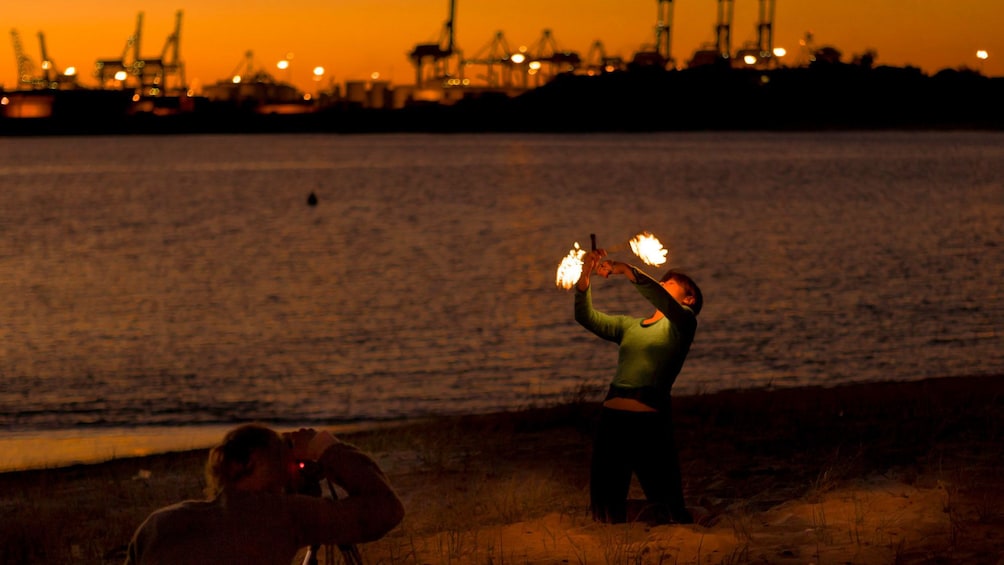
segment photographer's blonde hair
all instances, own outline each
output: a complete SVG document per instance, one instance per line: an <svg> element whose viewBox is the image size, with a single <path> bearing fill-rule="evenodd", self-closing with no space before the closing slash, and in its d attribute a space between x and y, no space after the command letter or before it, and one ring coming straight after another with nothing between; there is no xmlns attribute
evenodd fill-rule
<svg viewBox="0 0 1004 565"><path fill-rule="evenodd" d="M205 476L206 482L205 493L208 498L214 498L226 487L231 486L252 473L251 460L253 453L262 452L267 460L281 466L283 443L281 436L273 430L265 426L257 424L245 424L234 429L227 433L219 444L211 449L205 468Z"/></svg>

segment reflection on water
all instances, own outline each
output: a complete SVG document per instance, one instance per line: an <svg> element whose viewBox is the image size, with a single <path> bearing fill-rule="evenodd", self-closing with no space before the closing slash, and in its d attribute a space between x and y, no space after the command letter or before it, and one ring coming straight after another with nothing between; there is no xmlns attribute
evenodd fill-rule
<svg viewBox="0 0 1004 565"><path fill-rule="evenodd" d="M205 448L210 447L220 440L227 428L219 427L147 427L138 429L68 430L41 432L20 432L6 433L0 440L0 472L17 469L40 468L80 463L93 463L115 458L136 457L159 453Z"/></svg>
<svg viewBox="0 0 1004 565"><path fill-rule="evenodd" d="M0 437L0 472L23 469L41 468L93 463L119 458L141 457L153 454L209 448L219 443L221 439L233 426L147 426L136 428L90 428L71 430L16 432L7 433ZM343 424L324 428L336 434L358 431L363 425ZM290 426L279 431L293 431L300 426ZM367 428L380 424L364 424Z"/></svg>
<svg viewBox="0 0 1004 565"><path fill-rule="evenodd" d="M477 412L551 402L604 386L615 363L615 350L595 340L571 320L571 295L554 287L555 268L573 243L597 233L601 247L619 244L648 229L669 247L669 265L689 272L701 285L707 300L692 354L676 385L679 393L749 386L819 384L994 372L1004 366L1000 280L1004 279L1004 142L1000 133L938 133L358 136L239 136L0 139L0 396L0 426L10 432L88 427L221 425L250 418L278 423L373 421L440 413ZM645 315L648 307L628 285L603 281L595 289L598 307ZM311 191L320 198L316 207L305 204Z"/></svg>

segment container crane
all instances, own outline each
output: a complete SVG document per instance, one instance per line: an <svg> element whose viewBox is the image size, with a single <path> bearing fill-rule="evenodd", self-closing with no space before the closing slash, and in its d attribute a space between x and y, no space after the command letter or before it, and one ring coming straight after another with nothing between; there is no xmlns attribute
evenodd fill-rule
<svg viewBox="0 0 1004 565"><path fill-rule="evenodd" d="M502 31L497 31L492 41L482 48L471 59L464 59L463 63L464 67L473 66L485 67L485 74L478 77L484 80L488 87L503 87L507 88L512 87L514 68L519 63L514 59L514 55L507 42Z"/></svg>
<svg viewBox="0 0 1004 565"><path fill-rule="evenodd" d="M40 31L38 35L39 40L43 74L49 88L78 88L76 72L73 67L68 67L64 72L60 72L56 65L48 55L46 46L44 33Z"/></svg>
<svg viewBox="0 0 1004 565"><path fill-rule="evenodd" d="M301 110L305 108L302 94L292 85L278 81L266 71L255 66L253 51L247 50L242 60L228 77L204 88L205 94L210 100L233 103L243 107L258 108L271 108L276 111L282 105L289 111L294 106Z"/></svg>
<svg viewBox="0 0 1004 565"><path fill-rule="evenodd" d="M674 66L675 62L671 55L671 35L673 15L673 0L657 0L657 17L655 31L655 43L653 49L640 51L635 54L631 63L631 67L656 67L665 68Z"/></svg>
<svg viewBox="0 0 1004 565"><path fill-rule="evenodd" d="M435 43L417 44L408 55L416 70L416 87L421 88L434 81L441 81L454 76L450 71L450 59L457 59L457 73L461 73L463 67L461 54L455 43L455 18L456 0L450 0L449 7L449 16L444 25L439 41Z"/></svg>
<svg viewBox="0 0 1004 565"><path fill-rule="evenodd" d="M764 69L769 67L776 62L773 51L773 28L776 0L759 0L759 17L757 27L757 39L755 45L748 45L739 50L736 54L736 64L740 64L745 66Z"/></svg>
<svg viewBox="0 0 1004 565"><path fill-rule="evenodd" d="M150 59L138 59L138 65L142 94L156 96L178 91L183 92L187 89L184 73L184 65L180 58L180 39L183 11L177 10L175 20L175 28L166 40L159 57ZM170 78L177 78L173 85L168 83Z"/></svg>
<svg viewBox="0 0 1004 565"><path fill-rule="evenodd" d="M535 75L538 83L542 78L546 80L562 73L573 72L581 65L581 58L577 52L564 50L559 47L550 29L544 29L540 38L528 51L528 74Z"/></svg>
<svg viewBox="0 0 1004 565"><path fill-rule="evenodd" d="M230 78L222 83L235 84L248 84L255 83L278 84L275 78L265 70L257 68L254 61L254 54L252 50L247 50L242 60L229 75Z"/></svg>
<svg viewBox="0 0 1004 565"><path fill-rule="evenodd" d="M623 70L624 65L623 58L616 56L608 56L606 52L604 44L601 40L596 40L592 45L586 59L586 68L587 74L593 75L614 72L619 70Z"/></svg>
<svg viewBox="0 0 1004 565"><path fill-rule="evenodd" d="M180 9L176 14L174 30L168 37L158 58L142 58L141 53L142 29L144 13L140 12L137 16L135 31L127 40L121 56L116 59L103 59L96 62L95 76L103 87L118 86L124 90L133 89L138 95L159 97L177 91L184 91L187 87L184 75L184 66L180 59L180 38L183 13ZM173 85L168 83L170 78L178 78Z"/></svg>
<svg viewBox="0 0 1004 565"><path fill-rule="evenodd" d="M55 65L48 55L46 47L44 34L40 31L38 34L40 48L42 75L47 85L48 84L57 83L59 74L55 67Z"/></svg>
<svg viewBox="0 0 1004 565"><path fill-rule="evenodd" d="M731 59L731 32L734 10L734 0L718 0L717 21L715 28L715 42L713 46L706 46L695 52L692 58L688 63L689 68L711 65L727 65Z"/></svg>
<svg viewBox="0 0 1004 565"><path fill-rule="evenodd" d="M102 87L106 87L117 82L125 90L130 83L136 85L137 70L141 65L140 50L143 16L141 11L137 17L135 32L127 40L121 56L116 59L101 59L96 62L95 76Z"/></svg>
<svg viewBox="0 0 1004 565"><path fill-rule="evenodd" d="M20 36L16 29L11 29L10 32L16 60L17 74L17 85L21 85L28 86L32 88L41 88L44 84L39 78L35 76L35 68L34 63L25 53L20 38Z"/></svg>
<svg viewBox="0 0 1004 565"><path fill-rule="evenodd" d="M71 70L66 73L60 73L48 55L44 33L40 31L38 35L40 45L41 63L41 75L36 75L35 63L25 54L17 29L11 29L11 35L18 68L18 84L27 86L33 89L46 89L73 88L77 86L75 74Z"/></svg>

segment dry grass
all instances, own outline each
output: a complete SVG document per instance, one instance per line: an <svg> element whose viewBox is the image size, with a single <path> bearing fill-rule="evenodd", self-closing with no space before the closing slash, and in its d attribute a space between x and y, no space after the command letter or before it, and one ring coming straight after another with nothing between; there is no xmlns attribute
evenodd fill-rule
<svg viewBox="0 0 1004 565"><path fill-rule="evenodd" d="M384 539L362 548L368 565L443 563L486 564L560 563L597 564L758 563L851 562L860 563L997 563L1004 555L1004 494L1004 455L999 447L1004 423L1004 386L999 376L849 386L830 389L752 390L676 398L674 408L687 497L702 517L702 525L654 528L641 524L610 526L594 524L587 515L589 441L597 405L583 401L511 413L438 419L353 434L346 438L374 454L387 471L409 510L404 523ZM80 466L0 475L0 563L120 563L133 530L153 508L201 495L202 450ZM920 501L922 495L938 496L940 508L929 513L934 533L915 539L893 515L875 508L892 500ZM137 478L139 470L149 470L149 478Z"/></svg>

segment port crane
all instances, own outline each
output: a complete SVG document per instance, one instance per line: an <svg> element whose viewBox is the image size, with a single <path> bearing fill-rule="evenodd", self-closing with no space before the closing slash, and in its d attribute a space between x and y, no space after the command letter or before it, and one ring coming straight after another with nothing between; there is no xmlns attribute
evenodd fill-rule
<svg viewBox="0 0 1004 565"><path fill-rule="evenodd" d="M410 53L409 57L416 69L416 88L422 88L436 82L442 82L450 78L454 78L461 73L463 68L462 55L455 41L455 24L456 0L449 0L449 17L445 23L438 42L421 44L416 45ZM456 73L451 73L450 65L451 61L456 61Z"/></svg>
<svg viewBox="0 0 1004 565"><path fill-rule="evenodd" d="M16 29L11 29L10 33L12 40L16 59L17 71L17 84L29 86L33 88L40 88L44 86L44 81L35 76L35 68L34 63L25 53L20 38L20 36Z"/></svg>
<svg viewBox="0 0 1004 565"><path fill-rule="evenodd" d="M590 75L595 75L623 70L624 62L622 58L618 56L609 56L606 52L604 44L601 40L596 40L591 46L586 58L586 73Z"/></svg>
<svg viewBox="0 0 1004 565"><path fill-rule="evenodd" d="M125 90L134 89L140 96L161 96L186 89L184 74L184 66L180 59L180 35L183 12L179 10L176 14L174 31L169 36L158 58L142 58L141 51L143 12L138 14L134 33L128 38L121 56L115 59L101 59L96 62L95 76L102 87L118 86ZM168 83L168 78L178 78L177 84L172 87Z"/></svg>
<svg viewBox="0 0 1004 565"><path fill-rule="evenodd" d="M577 52L564 50L559 47L550 29L544 29L541 36L535 44L528 49L528 67L527 71L531 76L535 76L538 83L554 77L561 73L574 72L581 64L581 57Z"/></svg>
<svg viewBox="0 0 1004 565"><path fill-rule="evenodd" d="M95 76L102 87L107 87L117 81L125 88L128 82L132 82L130 77L136 75L137 62L140 58L139 54L142 29L143 14L141 11L137 17L136 27L134 33L128 37L121 56L116 59L99 59L96 63Z"/></svg>
<svg viewBox="0 0 1004 565"><path fill-rule="evenodd" d="M762 69L768 68L776 62L773 51L773 28L776 0L759 0L759 10L757 28L757 37L755 45L746 45L737 52L735 59L737 64Z"/></svg>
<svg viewBox="0 0 1004 565"><path fill-rule="evenodd" d="M230 75L232 77L231 82L234 84L246 84L255 83L276 84L277 82L274 77L264 70L256 67L254 60L254 54L252 50L247 50L242 61L241 61Z"/></svg>
<svg viewBox="0 0 1004 565"><path fill-rule="evenodd" d="M46 46L44 32L38 32L41 58L41 75L36 75L35 65L31 58L25 53L19 34L16 29L11 29L11 36L17 64L18 79L17 84L21 86L26 86L32 89L50 89L73 88L77 87L77 78L72 68L68 69L66 73L60 73L55 64L49 56Z"/></svg>
<svg viewBox="0 0 1004 565"><path fill-rule="evenodd" d="M172 32L167 38L159 56L151 59L141 59L141 88L144 93L154 96L188 90L184 72L184 64L180 58L180 40L183 12L178 10L175 16L175 26ZM176 78L175 84L170 84L170 78Z"/></svg>
<svg viewBox="0 0 1004 565"><path fill-rule="evenodd" d="M689 68L711 65L728 65L731 60L731 33L734 11L734 0L718 0L717 21L715 28L715 42L713 46L706 46L696 51L688 64Z"/></svg>
<svg viewBox="0 0 1004 565"><path fill-rule="evenodd" d="M653 48L637 52L632 59L630 67L652 67L665 68L674 66L675 62L671 54L671 35L673 16L673 0L657 0L657 16L655 30L655 42Z"/></svg>
<svg viewBox="0 0 1004 565"><path fill-rule="evenodd" d="M510 48L505 38L503 31L497 31L492 40L469 59L464 59L463 64L465 68L472 66L484 67L484 74L476 77L484 80L487 86L491 88L503 87L507 88L512 87L515 70L523 56L521 53L514 53ZM465 69L464 76L468 74Z"/></svg>
<svg viewBox="0 0 1004 565"><path fill-rule="evenodd" d="M302 108L303 96L293 85L278 81L269 72L255 66L253 51L247 49L243 59L225 80L221 80L204 88L205 95L212 100L231 102L247 108L266 107L275 108L275 105L286 105L295 104Z"/></svg>

